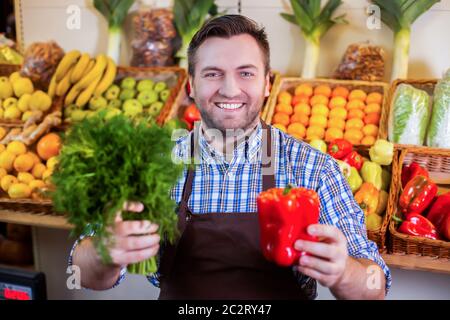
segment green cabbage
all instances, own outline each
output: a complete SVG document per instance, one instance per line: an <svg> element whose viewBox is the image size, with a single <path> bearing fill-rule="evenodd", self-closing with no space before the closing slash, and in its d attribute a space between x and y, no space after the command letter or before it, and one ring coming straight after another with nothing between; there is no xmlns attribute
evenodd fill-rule
<svg viewBox="0 0 450 320"><path fill-rule="evenodd" d="M427 146L445 148L450 148L450 68L446 74L444 79L440 80L437 84L434 91L434 97L432 113L430 125L428 130L427 141Z"/></svg>
<svg viewBox="0 0 450 320"><path fill-rule="evenodd" d="M430 100L428 94L424 91L407 84L400 84L395 91L393 104L391 107L389 118L388 133L390 142L404 144L423 145L430 117L430 108L429 104Z"/></svg>

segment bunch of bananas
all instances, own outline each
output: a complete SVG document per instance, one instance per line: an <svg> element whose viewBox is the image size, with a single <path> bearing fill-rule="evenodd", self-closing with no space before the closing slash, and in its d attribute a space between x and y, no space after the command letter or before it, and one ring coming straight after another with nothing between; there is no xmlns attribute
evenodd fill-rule
<svg viewBox="0 0 450 320"><path fill-rule="evenodd" d="M55 95L60 97L65 96L64 103L64 107L74 103L80 108L87 104L92 96L99 97L106 91L113 82L116 76L117 68L115 62L110 58L103 54L98 55L96 58L91 58L89 54L80 52L76 49L67 53L60 62L51 80L48 91L49 96L53 98Z"/></svg>

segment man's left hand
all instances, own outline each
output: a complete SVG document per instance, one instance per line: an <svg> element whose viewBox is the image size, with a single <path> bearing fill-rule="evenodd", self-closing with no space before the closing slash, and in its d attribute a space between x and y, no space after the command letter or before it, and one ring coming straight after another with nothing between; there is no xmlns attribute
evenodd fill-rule
<svg viewBox="0 0 450 320"><path fill-rule="evenodd" d="M308 226L308 233L313 236L317 236L321 242L314 242L302 240L295 241L295 249L306 252L310 255L304 255L299 259L299 263L297 267L298 271L305 275L315 279L322 285L329 288L336 286L342 279L348 263L347 241L343 233L337 227L329 225L316 224Z"/></svg>

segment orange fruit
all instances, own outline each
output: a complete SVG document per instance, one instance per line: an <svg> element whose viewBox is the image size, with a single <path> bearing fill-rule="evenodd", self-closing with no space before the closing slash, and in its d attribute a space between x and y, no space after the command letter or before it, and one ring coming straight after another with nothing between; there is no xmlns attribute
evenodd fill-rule
<svg viewBox="0 0 450 320"><path fill-rule="evenodd" d="M358 118L354 118L346 121L346 125L345 129L347 130L352 129L356 129L361 130L364 126L364 122L362 121L363 120Z"/></svg>
<svg viewBox="0 0 450 320"><path fill-rule="evenodd" d="M338 128L333 128L333 127L327 129L325 135L325 141L328 142L333 141L331 140L343 138L344 134L342 130Z"/></svg>
<svg viewBox="0 0 450 320"><path fill-rule="evenodd" d="M356 145L360 144L361 141L364 136L361 130L352 128L353 129L346 130L344 134L344 138L353 144Z"/></svg>
<svg viewBox="0 0 450 320"><path fill-rule="evenodd" d="M304 83L306 84L301 84L296 87L295 90L295 96L300 95L304 96L309 97L313 95L313 90L312 85Z"/></svg>
<svg viewBox="0 0 450 320"><path fill-rule="evenodd" d="M321 115L327 117L330 111L328 107L325 105L321 104L317 104L312 107L311 114L312 116L317 115Z"/></svg>
<svg viewBox="0 0 450 320"><path fill-rule="evenodd" d="M335 88L334 89L332 92L332 97L341 97L345 99L347 99L347 98L349 94L349 90L347 88L340 86L339 86Z"/></svg>
<svg viewBox="0 0 450 320"><path fill-rule="evenodd" d="M367 146L371 146L375 143L376 139L375 137L371 136L366 136L361 140L361 144Z"/></svg>
<svg viewBox="0 0 450 320"><path fill-rule="evenodd" d="M41 163L41 160L37 154L31 151L30 151L25 154L29 154L32 158L33 157L35 165L36 164Z"/></svg>
<svg viewBox="0 0 450 320"><path fill-rule="evenodd" d="M35 164L34 159L30 154L26 153L26 154L19 155L14 161L14 165L13 163L14 169L18 172L27 172L31 170Z"/></svg>
<svg viewBox="0 0 450 320"><path fill-rule="evenodd" d="M24 154L27 152L27 148L25 144L23 142L19 141L12 141L7 145L6 150L16 155Z"/></svg>
<svg viewBox="0 0 450 320"><path fill-rule="evenodd" d="M330 117L330 118L328 121L328 128L337 128L341 130L344 130L345 128L345 120L341 118L334 118Z"/></svg>
<svg viewBox="0 0 450 320"><path fill-rule="evenodd" d="M350 109L347 116L347 119L351 119L356 118L363 119L365 115L364 111L363 111L360 109Z"/></svg>
<svg viewBox="0 0 450 320"><path fill-rule="evenodd" d="M347 117L348 112L347 111L345 108L340 107L336 107L330 111L329 117L332 118L339 118L345 120Z"/></svg>
<svg viewBox="0 0 450 320"><path fill-rule="evenodd" d="M280 124L286 127L289 125L290 121L290 119L288 115L284 113L275 113L273 117L272 122L274 124Z"/></svg>
<svg viewBox="0 0 450 320"><path fill-rule="evenodd" d="M325 116L321 115L314 115L316 116L311 116L311 118L309 120L309 126L315 126L325 128L327 127L327 119Z"/></svg>
<svg viewBox="0 0 450 320"><path fill-rule="evenodd" d="M31 172L36 179L41 179L42 177L43 172L48 169L47 168L46 165L45 165L42 163L38 163L34 165Z"/></svg>
<svg viewBox="0 0 450 320"><path fill-rule="evenodd" d="M304 114L308 116L311 114L311 108L308 104L304 103L298 103L300 104L295 105L294 109L294 113L300 113Z"/></svg>
<svg viewBox="0 0 450 320"><path fill-rule="evenodd" d="M315 139L323 139L324 137L325 132L324 128L315 126L311 126L307 129L306 133L306 137L308 140Z"/></svg>
<svg viewBox="0 0 450 320"><path fill-rule="evenodd" d="M32 181L28 184L29 186L32 190L33 192L36 189L41 189L46 187L46 184L41 180L34 180Z"/></svg>
<svg viewBox="0 0 450 320"><path fill-rule="evenodd" d="M365 105L363 101L359 100L352 100L347 103L346 108L347 110L356 109L354 108L363 110L365 107Z"/></svg>
<svg viewBox="0 0 450 320"><path fill-rule="evenodd" d="M291 105L289 105L280 103L276 105L275 110L276 113L284 113L288 115L291 115L293 113L293 109Z"/></svg>
<svg viewBox="0 0 450 320"><path fill-rule="evenodd" d="M292 96L289 92L285 91L281 91L278 96L278 102L281 103L289 105L291 105L292 97Z"/></svg>
<svg viewBox="0 0 450 320"><path fill-rule="evenodd" d="M310 100L310 105L313 106L316 104L321 104L328 105L329 101L328 97L323 95L314 95Z"/></svg>
<svg viewBox="0 0 450 320"><path fill-rule="evenodd" d="M310 97L301 95L298 95L294 96L291 102L291 105L294 106L300 103L304 103L308 104L309 102L309 98Z"/></svg>
<svg viewBox="0 0 450 320"><path fill-rule="evenodd" d="M378 127L376 125L372 124L368 124L363 127L362 131L365 136L370 136L377 137L378 133Z"/></svg>
<svg viewBox="0 0 450 320"><path fill-rule="evenodd" d="M383 99L383 95L377 92L373 92L368 94L365 102L368 104L374 103L381 104Z"/></svg>
<svg viewBox="0 0 450 320"><path fill-rule="evenodd" d="M355 89L351 91L348 97L348 99L349 101L357 99L358 100L360 100L364 102L366 99L367 95L363 90L359 89Z"/></svg>
<svg viewBox="0 0 450 320"><path fill-rule="evenodd" d="M13 169L13 165L16 157L16 155L11 152L7 150L4 150L0 155L0 168L2 168L9 172Z"/></svg>
<svg viewBox="0 0 450 320"><path fill-rule="evenodd" d="M346 106L347 102L347 100L345 98L341 97L334 97L330 100L329 105L330 109L333 109L337 107L341 107L344 108Z"/></svg>
<svg viewBox="0 0 450 320"><path fill-rule="evenodd" d="M371 124L378 125L380 120L380 114L378 113L368 113L364 118L364 123L367 124Z"/></svg>
<svg viewBox="0 0 450 320"><path fill-rule="evenodd" d="M381 113L381 105L377 103L368 103L364 109L365 113Z"/></svg>
<svg viewBox="0 0 450 320"><path fill-rule="evenodd" d="M306 127L309 123L309 117L306 115L302 113L295 113L291 116L290 121L292 123L300 123Z"/></svg>
<svg viewBox="0 0 450 320"><path fill-rule="evenodd" d="M34 176L31 174L27 172L19 172L17 176L19 182L26 183L24 184L29 184L30 182L34 180Z"/></svg>
<svg viewBox="0 0 450 320"><path fill-rule="evenodd" d="M40 158L44 160L48 160L50 158L59 154L61 147L61 138L55 133L48 133L40 139L37 145L36 149L38 154Z"/></svg>
<svg viewBox="0 0 450 320"><path fill-rule="evenodd" d="M318 85L318 86L314 88L314 95L322 95L330 98L332 91L329 85Z"/></svg>
<svg viewBox="0 0 450 320"><path fill-rule="evenodd" d="M297 138L303 139L305 136L306 132L306 128L300 123L293 123L289 125L287 129L287 133L296 137Z"/></svg>
<svg viewBox="0 0 450 320"><path fill-rule="evenodd" d="M3 177L0 182L1 186L2 189L6 192L8 192L9 187L13 184L18 182L18 180L15 176L9 175L7 175Z"/></svg>

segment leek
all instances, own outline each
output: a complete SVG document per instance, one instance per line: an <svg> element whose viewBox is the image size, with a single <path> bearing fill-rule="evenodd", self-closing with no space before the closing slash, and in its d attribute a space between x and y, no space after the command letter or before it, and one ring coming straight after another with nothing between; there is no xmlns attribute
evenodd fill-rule
<svg viewBox="0 0 450 320"><path fill-rule="evenodd" d="M216 5L213 0L204 0L200 1L196 0L174 0L174 5L173 9L175 26L181 39L181 47L175 56L179 58L179 66L182 67L187 68L187 53L189 44L197 31L202 27L208 16L212 17L218 14Z"/></svg>
<svg viewBox="0 0 450 320"><path fill-rule="evenodd" d="M289 22L299 26L305 39L305 51L302 74L302 78L315 78L320 54L320 41L323 35L332 27L338 23L348 23L344 18L345 14L332 18L333 15L337 8L342 4L342 0L329 0L321 10L321 0L290 0L293 12L295 14L281 13L282 17Z"/></svg>
<svg viewBox="0 0 450 320"><path fill-rule="evenodd" d="M121 38L122 26L130 8L133 4L135 0L94 0L94 7L104 16L108 23L108 48L107 55L113 59L117 65L119 63Z"/></svg>
<svg viewBox="0 0 450 320"><path fill-rule="evenodd" d="M394 40L393 63L391 77L391 81L398 79L403 79L407 78L408 72L409 52L410 42L411 26L417 18L427 11L436 3L441 0L372 0L372 3L376 5L380 8L382 22L388 26L394 33Z"/></svg>

